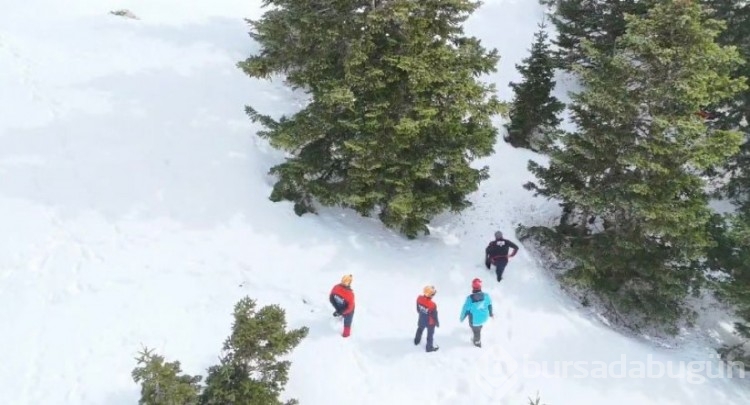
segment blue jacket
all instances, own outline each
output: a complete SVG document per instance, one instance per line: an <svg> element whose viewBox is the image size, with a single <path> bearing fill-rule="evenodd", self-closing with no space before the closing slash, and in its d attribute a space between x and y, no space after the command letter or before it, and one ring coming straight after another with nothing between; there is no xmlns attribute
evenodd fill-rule
<svg viewBox="0 0 750 405"><path fill-rule="evenodd" d="M461 312L460 321L462 322L468 315L470 326L480 326L487 322L489 317L493 315L492 308L492 302L489 295L481 291L475 291L467 297Z"/></svg>

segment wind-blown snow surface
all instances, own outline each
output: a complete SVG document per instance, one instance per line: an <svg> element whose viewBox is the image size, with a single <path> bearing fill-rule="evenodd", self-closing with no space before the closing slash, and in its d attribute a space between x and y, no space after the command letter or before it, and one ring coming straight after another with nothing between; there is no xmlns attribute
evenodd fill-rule
<svg viewBox="0 0 750 405"><path fill-rule="evenodd" d="M260 16L259 1L80 1L62 6L60 2L5 2L0 13L0 320L0 404L136 404L139 393L130 376L137 351L146 344L171 359L179 359L188 373L203 373L215 360L230 329L232 304L245 295L286 307L290 326L310 326L310 335L295 351L287 395L307 404L523 404L538 391L547 404L748 404L748 391L737 378L710 379L698 384L679 377L649 378L577 378L535 377L524 372L524 358L542 361L632 361L713 361L710 348L693 345L667 352L619 335L583 315L566 299L523 248L509 267L503 285L496 285L481 263L483 247L494 230L500 229L513 238L515 225L553 220L555 204L531 198L520 186L532 177L525 170L527 160L536 156L498 144L495 156L483 162L492 166L492 177L474 197L475 207L460 215L437 219L433 236L409 242L371 221L341 210L324 210L321 216L296 217L288 203L270 203L268 168L283 157L252 136L256 130L243 113L245 103L277 116L299 108L296 97L278 83L257 82L243 76L233 64L256 50L241 18ZM489 1L470 22L470 31L502 52L501 71L495 76L503 99L511 99L507 82L518 77L512 65L524 57L541 13L534 0ZM471 279L479 276L495 301L496 318L485 328L483 350L470 346L468 326L457 321ZM416 321L414 301L425 284L435 284L442 323L435 336L441 351L428 354L411 343ZM326 300L330 288L344 273L353 273L358 304L351 339L342 340ZM109 16L109 10L130 8L140 20ZM518 367L512 375L501 367L510 355Z"/></svg>

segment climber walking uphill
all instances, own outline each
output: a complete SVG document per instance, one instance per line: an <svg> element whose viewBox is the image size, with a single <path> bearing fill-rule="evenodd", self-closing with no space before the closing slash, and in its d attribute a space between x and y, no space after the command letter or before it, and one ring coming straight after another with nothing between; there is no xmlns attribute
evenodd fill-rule
<svg viewBox="0 0 750 405"><path fill-rule="evenodd" d="M500 282L504 271L508 263L509 258L515 256L519 248L515 243L503 238L502 232L498 231L495 234L495 239L489 243L485 250L485 264L487 269L491 269L491 265L495 265L496 269L497 281ZM508 253L510 248L514 249L512 253Z"/></svg>
<svg viewBox="0 0 750 405"><path fill-rule="evenodd" d="M490 296L482 291L482 281L476 277L472 282L472 293L466 299L461 312L460 320L462 323L467 316L469 319L469 324L473 333L473 344L481 349L481 331L482 327L487 321L489 317L494 317L492 309L492 302Z"/></svg>
<svg viewBox="0 0 750 405"><path fill-rule="evenodd" d="M436 293L435 286L426 286L423 290L423 295L418 296L416 303L416 307L418 315L418 325L414 340L414 345L419 345L421 340L422 335L425 329L427 329L426 352L432 352L437 351L440 347L433 345L433 340L435 327L439 327L439 321L438 317L437 306L433 299Z"/></svg>
<svg viewBox="0 0 750 405"><path fill-rule="evenodd" d="M329 299L335 310L333 314L334 317L343 316L344 326L342 336L345 337L349 337L350 335L355 305L355 299L353 291L351 288L352 279L352 275L346 275L342 277L341 282L333 287L329 296Z"/></svg>

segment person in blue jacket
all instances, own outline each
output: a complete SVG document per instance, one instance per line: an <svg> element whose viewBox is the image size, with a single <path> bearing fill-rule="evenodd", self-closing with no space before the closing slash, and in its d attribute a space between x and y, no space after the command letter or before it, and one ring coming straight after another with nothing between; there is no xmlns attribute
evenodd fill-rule
<svg viewBox="0 0 750 405"><path fill-rule="evenodd" d="M472 293L467 297L462 309L460 320L462 323L467 316L469 319L469 324L473 333L473 341L474 345L481 348L481 331L482 327L490 317L494 318L492 307L492 302L490 296L482 291L482 283L480 279L476 278L472 281Z"/></svg>

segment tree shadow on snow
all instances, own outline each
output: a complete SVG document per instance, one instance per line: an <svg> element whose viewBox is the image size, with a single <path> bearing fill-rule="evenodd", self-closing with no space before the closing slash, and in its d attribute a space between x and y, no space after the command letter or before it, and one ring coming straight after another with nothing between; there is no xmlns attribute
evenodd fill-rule
<svg viewBox="0 0 750 405"><path fill-rule="evenodd" d="M243 222L254 232L294 246L336 245L343 239L347 250L377 251L403 248L405 244L424 247L425 242L406 243L405 238L383 229L377 220L360 218L348 210L323 209L320 216L309 215L296 217L289 202L275 203L268 200L274 180L266 174L270 168L283 160L283 153L273 149L253 134L261 128L244 115L244 105L252 105L261 112L277 116L294 112L300 107L297 95L277 81L270 82L248 78L234 64L256 50L243 21L217 18L204 24L175 27L140 26L133 28L138 34L169 42L190 52L195 45L210 44L210 50L196 61L174 60L172 65L117 73L74 86L69 90L93 97L90 102L99 104L92 110L79 106L45 127L12 131L15 141L0 152L0 156L33 155L43 164L8 166L2 196L18 198L54 209L55 215L64 220L95 212L112 224L122 220L171 220L188 230L201 231ZM331 231L323 230L322 223L330 225ZM427 239L427 244L441 242Z"/></svg>

